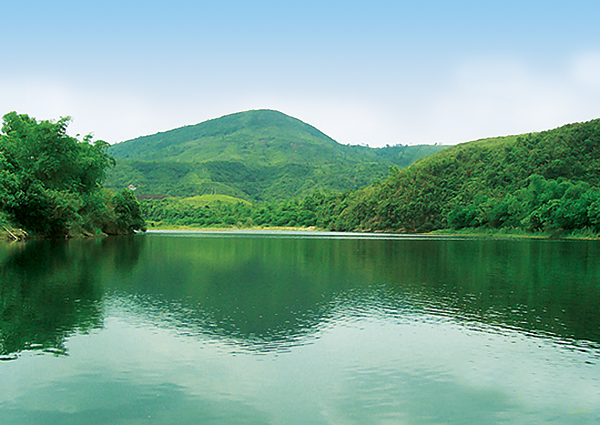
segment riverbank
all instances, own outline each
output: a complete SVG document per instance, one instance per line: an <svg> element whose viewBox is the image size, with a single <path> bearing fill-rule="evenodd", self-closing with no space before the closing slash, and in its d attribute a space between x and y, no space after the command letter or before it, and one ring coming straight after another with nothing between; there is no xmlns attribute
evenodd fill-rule
<svg viewBox="0 0 600 425"><path fill-rule="evenodd" d="M560 230L556 231L530 232L516 228L491 229L471 228L445 229L419 234L425 236L447 236L476 237L509 238L548 239L600 240L600 235L590 229L583 229L567 232ZM230 226L204 227L175 225L149 222L148 230L182 231L203 232L221 232L243 230L272 231L328 232L330 230L313 226L307 227L273 226ZM22 229L11 226L1 225L0 230L0 240L7 241L26 241L32 236ZM69 237L88 237L109 236L103 233L96 235L84 233L77 235L69 235ZM370 233L407 234L395 231L388 231L366 232L362 231L358 233Z"/></svg>
<svg viewBox="0 0 600 425"><path fill-rule="evenodd" d="M277 226L273 227L265 226L232 226L224 227L220 226L216 227L204 227L188 226L164 224L160 224L148 223L148 230L158 230L181 231L223 231L246 230L260 230L283 231L305 231L309 232L314 231L328 231L325 229L318 228L314 226L308 227L295 227Z"/></svg>
<svg viewBox="0 0 600 425"><path fill-rule="evenodd" d="M65 235L60 235L56 237L41 236L36 234L31 234L20 228L12 226L0 225L0 241L13 242L20 242L35 239L70 239L93 238L99 238L113 236L119 236L132 234L132 233L123 231L119 234L116 230L114 233L106 233L98 230L95 234L82 229L75 231L71 231Z"/></svg>
<svg viewBox="0 0 600 425"><path fill-rule="evenodd" d="M487 229L475 228L464 228L462 229L443 229L421 234L421 235L442 236L486 237L501 238L553 239L600 240L600 235L590 229L583 229L567 232L562 230L531 232L516 228ZM288 231L324 232L329 230L314 226L310 227L279 227L259 226L243 227L245 226L213 227L206 227L184 226L149 223L148 228L150 230L189 231L220 231L253 230ZM375 232L360 232L363 233L375 233L406 234L395 231L379 231Z"/></svg>
<svg viewBox="0 0 600 425"><path fill-rule="evenodd" d="M522 229L514 228L489 229L475 228L466 228L464 229L446 229L438 230L428 233L434 235L462 236L485 237L498 237L540 239L562 239L591 240L596 240L600 239L600 235L596 232L588 228L570 231L566 231L562 229L549 231L528 232Z"/></svg>

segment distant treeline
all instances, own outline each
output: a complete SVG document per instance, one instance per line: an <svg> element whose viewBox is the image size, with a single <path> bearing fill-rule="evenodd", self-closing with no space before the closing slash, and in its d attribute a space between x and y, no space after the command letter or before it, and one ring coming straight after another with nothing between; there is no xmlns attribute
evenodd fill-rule
<svg viewBox="0 0 600 425"><path fill-rule="evenodd" d="M540 133L483 140L458 145L424 159L405 169L392 168L389 177L362 190L325 194L317 192L297 200L251 205L244 203L218 203L202 206L195 205L173 198L143 202L143 209L148 219L166 224L197 226L310 226L339 231L369 231L424 232L447 229L513 230L527 232L547 232L560 235L575 232L597 234L600 230L600 119L588 122L573 124Z"/></svg>
<svg viewBox="0 0 600 425"><path fill-rule="evenodd" d="M158 200L141 200L143 214L150 222L150 226L159 225L169 225L199 227L237 227L241 228L260 227L307 227L330 228L330 208L334 208L340 198L347 196L343 194L324 194L317 192L300 200L289 200L281 202L253 204L247 202L223 201L218 200L202 205L187 199L171 198L166 198Z"/></svg>
<svg viewBox="0 0 600 425"><path fill-rule="evenodd" d="M115 163L106 152L108 144L102 141L92 141L91 135L79 140L66 134L69 118L62 118L56 122L48 121L38 121L31 117L12 112L4 115L0 141L0 233L4 232L14 240L28 235L42 237L60 237L106 233L115 234L129 233L144 228L144 222L140 215L139 204L131 192L124 190L116 194L103 189L101 184L107 168Z"/></svg>

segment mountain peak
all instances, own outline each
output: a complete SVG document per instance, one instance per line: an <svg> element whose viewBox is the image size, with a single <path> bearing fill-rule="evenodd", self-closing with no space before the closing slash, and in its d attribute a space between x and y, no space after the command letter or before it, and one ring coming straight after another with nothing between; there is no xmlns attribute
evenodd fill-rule
<svg viewBox="0 0 600 425"><path fill-rule="evenodd" d="M141 137L116 144L111 147L111 154L116 158L147 160L170 160L186 162L190 161L227 160L234 158L241 161L250 160L261 163L275 163L288 162L301 163L306 161L301 151L312 150L317 147L332 149L339 144L317 129L302 121L275 110L261 109L234 113L200 123Z"/></svg>

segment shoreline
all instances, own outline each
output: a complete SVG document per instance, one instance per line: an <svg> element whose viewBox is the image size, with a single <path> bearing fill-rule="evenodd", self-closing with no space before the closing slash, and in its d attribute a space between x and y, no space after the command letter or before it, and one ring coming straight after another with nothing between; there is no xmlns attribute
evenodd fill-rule
<svg viewBox="0 0 600 425"><path fill-rule="evenodd" d="M582 235L572 235L568 234L564 236L548 233L539 232L537 233L527 233L521 230L513 232L507 231L490 232L485 230L478 231L471 229L463 231L443 229L425 233L405 233L391 230L383 231L349 231L341 232L328 230L314 226L308 227L268 227L262 226L240 227L233 226L229 227L203 227L189 226L167 225L162 225L158 226L149 226L147 230L166 231L209 232L218 232L241 231L245 230L252 231L283 231L306 232L357 233L378 235L376 234L385 234L403 236L425 236L482 238L515 239L564 240L600 240L600 236Z"/></svg>
<svg viewBox="0 0 600 425"><path fill-rule="evenodd" d="M391 235L410 237L454 237L477 238L512 239L564 240L586 240L595 241L600 240L600 235L592 235L590 231L582 230L580 234L563 234L563 232L546 232L528 233L522 230L516 229L512 231L508 229L496 231L469 229L454 230L446 229L437 230L425 233L405 233L392 230L374 231L334 231L314 226L309 227L267 226L240 227L236 226L222 227L201 227L185 225L159 225L146 227L148 231L163 231L202 232L226 232L245 231L302 232L309 233L313 232L342 233L350 234ZM0 240L7 242L23 242L37 238L31 236L21 229L16 229L12 227L0 226ZM110 237L111 235L102 234L98 235L73 235L68 239L73 239L96 237Z"/></svg>

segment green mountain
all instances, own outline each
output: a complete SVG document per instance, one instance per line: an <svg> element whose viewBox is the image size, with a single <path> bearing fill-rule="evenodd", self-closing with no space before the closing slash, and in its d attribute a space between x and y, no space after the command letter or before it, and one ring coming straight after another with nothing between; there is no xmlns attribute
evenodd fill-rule
<svg viewBox="0 0 600 425"><path fill-rule="evenodd" d="M337 230L360 230L427 231L439 229L479 228L490 229L517 229L523 231L543 231L558 234L587 230L591 234L600 232L600 118L589 122L571 124L544 132L479 140L454 146L422 160L406 169L396 171L386 180L362 190L327 201L329 205L318 213L324 226Z"/></svg>
<svg viewBox="0 0 600 425"><path fill-rule="evenodd" d="M405 146L400 145L382 148L342 145L308 124L279 112L271 110L254 110L229 115L197 124L138 138L113 145L109 153L117 159L117 166L109 172L105 183L106 187L119 188L132 184L138 188L138 197L184 196L188 197L210 194L225 195L252 201L272 201L304 196L317 190L339 192L358 189L386 177L390 166L405 167L419 159L441 150L445 146L435 145Z"/></svg>

